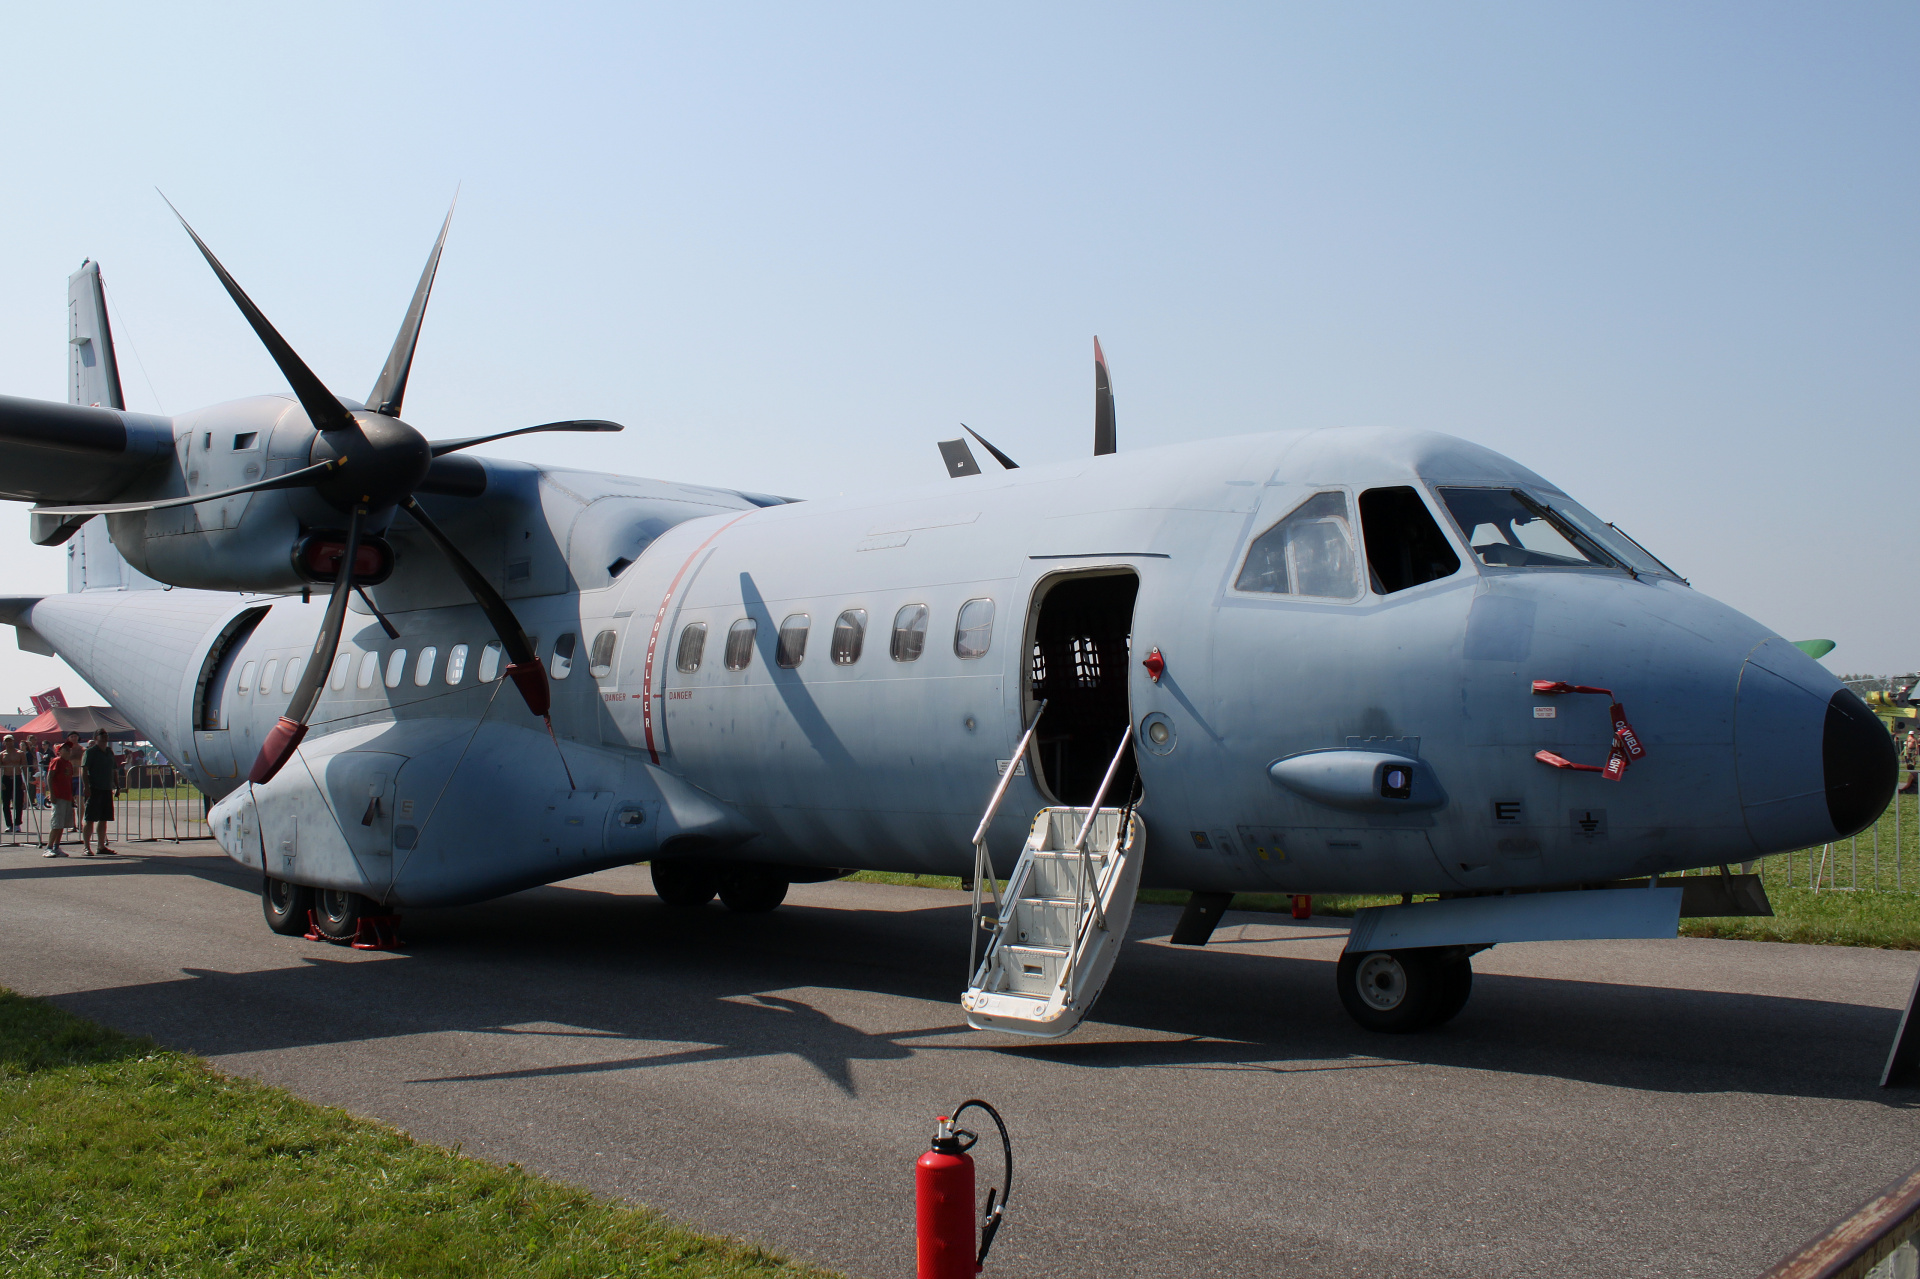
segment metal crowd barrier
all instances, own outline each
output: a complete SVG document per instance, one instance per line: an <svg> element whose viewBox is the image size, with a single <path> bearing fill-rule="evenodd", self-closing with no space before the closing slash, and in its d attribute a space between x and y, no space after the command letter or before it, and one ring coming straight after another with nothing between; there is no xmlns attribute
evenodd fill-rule
<svg viewBox="0 0 1920 1279"><path fill-rule="evenodd" d="M121 770L119 794L115 798L115 817L107 824L107 841L110 846L148 842L174 842L210 838L204 796L169 765L133 765ZM0 848L17 847L45 848L50 831L51 807L46 799L44 777L35 777L33 793L21 819L20 830L0 832ZM84 816L84 801L76 804L75 827L62 834L62 849L76 852L83 844L77 824Z"/></svg>

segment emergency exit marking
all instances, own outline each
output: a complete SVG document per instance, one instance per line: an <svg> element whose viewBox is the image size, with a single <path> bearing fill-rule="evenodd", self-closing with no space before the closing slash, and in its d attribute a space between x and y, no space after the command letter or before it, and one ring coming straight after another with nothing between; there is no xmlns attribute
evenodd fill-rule
<svg viewBox="0 0 1920 1279"><path fill-rule="evenodd" d="M1551 719L1556 718L1558 708L1548 705L1533 706L1533 717L1537 719Z"/></svg>

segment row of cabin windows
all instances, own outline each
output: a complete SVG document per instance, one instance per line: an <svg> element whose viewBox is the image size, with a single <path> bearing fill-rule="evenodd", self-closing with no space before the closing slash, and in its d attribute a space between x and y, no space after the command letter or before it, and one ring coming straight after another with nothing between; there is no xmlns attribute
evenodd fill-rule
<svg viewBox="0 0 1920 1279"><path fill-rule="evenodd" d="M350 679L358 690L371 690L377 682L392 690L405 682L409 650L400 647L385 654L373 651L337 655L327 682L335 692L346 690ZM990 646L995 604L990 598L965 601L957 615L953 646L956 656L967 660L985 656ZM270 693L278 680L281 693L292 694L299 682L306 660L296 657L283 662L278 658L243 663L236 684L236 693ZM470 646L462 642L449 648L442 668L438 646L423 646L413 658L412 684L424 688L433 684L437 667L446 686L459 686L469 666ZM892 661L918 661L924 650L930 613L926 604L908 604L896 612L889 649ZM861 608L841 612L833 628L829 657L835 665L854 665L862 655L869 613ZM798 668L806 656L811 615L801 613L788 616L780 625L775 660L781 668ZM754 619L740 619L728 631L724 659L727 671L741 671L749 665L758 628ZM708 625L697 621L683 629L677 649L677 668L686 674L700 670ZM590 676L599 680L611 674L618 632L608 628L596 634L588 656ZM570 631L558 637L547 662L553 680L565 680L571 673L577 648L577 636ZM477 665L478 682L492 682L503 672L503 645L489 642L482 649Z"/></svg>
<svg viewBox="0 0 1920 1279"><path fill-rule="evenodd" d="M346 690L350 680L359 691L373 688L377 682L392 690L405 681L409 650L400 647L384 655L373 650L357 655L345 652L336 656L327 683L334 692ZM271 693L277 677L281 693L291 694L298 684L306 660L298 657L287 660L282 674L280 658L267 659L262 669L254 660L243 664L236 685L236 693ZM471 650L464 642L448 649L444 666L440 666L440 649L431 645L419 649L413 663L412 684L425 688L434 682L437 667L446 686L459 686L467 673ZM549 658L549 672L556 681L566 679L571 672L577 637L571 632L560 635ZM492 682L503 672L504 648L497 640L483 646L477 664L477 678L480 683ZM597 679L610 672L615 632L608 630L597 636L591 654L592 672ZM538 637L531 637L537 651Z"/></svg>
<svg viewBox="0 0 1920 1279"><path fill-rule="evenodd" d="M952 651L962 660L984 657L990 649L995 603L989 598L976 598L962 603L956 618ZM895 613L889 645L890 660L903 663L917 661L924 653L930 616L928 605L916 603L903 606ZM828 656L834 665L851 666L862 657L869 613L858 608L841 611L833 625ZM781 621L775 647L775 664L788 670L800 666L805 659L812 616L797 612ZM727 671L740 672L750 665L757 635L757 621L744 617L731 624L724 641L723 664ZM689 674L701 670L708 633L707 622L692 622L683 628L676 649L676 670Z"/></svg>

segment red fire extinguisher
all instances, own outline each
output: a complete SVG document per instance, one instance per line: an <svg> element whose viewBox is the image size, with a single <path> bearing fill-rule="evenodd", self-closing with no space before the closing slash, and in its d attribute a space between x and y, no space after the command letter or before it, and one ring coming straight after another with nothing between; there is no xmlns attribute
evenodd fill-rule
<svg viewBox="0 0 1920 1279"><path fill-rule="evenodd" d="M981 1271L1004 1216L1012 1176L1011 1145L1006 1126L995 1109L980 1099L964 1101L950 1116L939 1116L931 1148L916 1162L917 1279L969 1279ZM976 1107L986 1111L998 1128L1003 1148L1005 1175L1003 1186L989 1190L976 1254L973 1215L975 1196L974 1165L968 1153L979 1136L956 1126L962 1111Z"/></svg>

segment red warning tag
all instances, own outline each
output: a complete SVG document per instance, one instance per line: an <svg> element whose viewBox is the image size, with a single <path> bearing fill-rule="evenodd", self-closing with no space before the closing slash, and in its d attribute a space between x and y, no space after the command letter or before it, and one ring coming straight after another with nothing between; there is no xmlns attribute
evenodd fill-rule
<svg viewBox="0 0 1920 1279"><path fill-rule="evenodd" d="M1611 704L1610 715L1613 730L1616 736L1616 749L1623 749L1631 759L1638 760L1645 757L1646 751L1626 717L1622 705L1617 701Z"/></svg>
<svg viewBox="0 0 1920 1279"><path fill-rule="evenodd" d="M1536 760L1554 767L1567 770L1600 772L1604 771L1598 766L1578 763L1567 759L1552 752L1542 749L1535 752Z"/></svg>
<svg viewBox="0 0 1920 1279"><path fill-rule="evenodd" d="M1628 757L1617 742L1609 751L1605 765L1599 770L1606 780L1618 781L1623 778L1628 766Z"/></svg>

